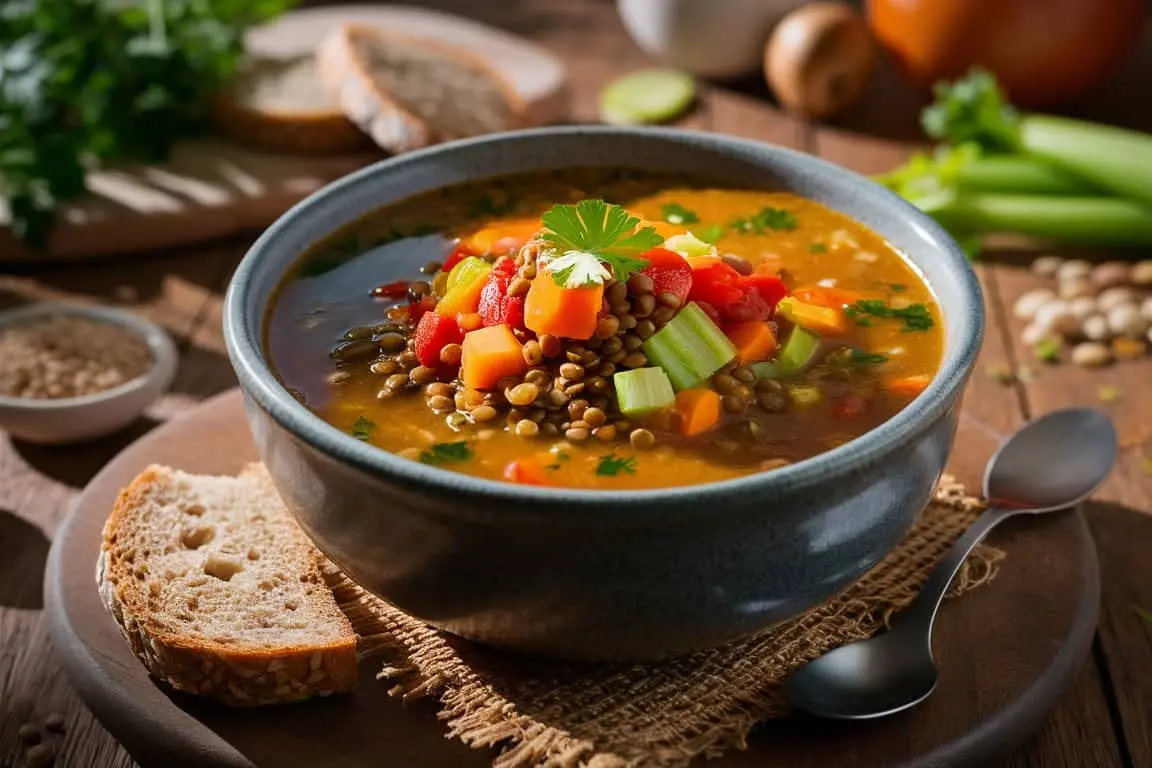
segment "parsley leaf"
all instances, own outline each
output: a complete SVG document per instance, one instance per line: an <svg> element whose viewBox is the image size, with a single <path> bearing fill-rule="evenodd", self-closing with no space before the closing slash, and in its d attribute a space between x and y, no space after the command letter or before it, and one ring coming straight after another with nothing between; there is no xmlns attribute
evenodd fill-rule
<svg viewBox="0 0 1152 768"><path fill-rule="evenodd" d="M419 458L420 462L431 465L437 465L465 461L472 458L475 454L466 441L447 443L437 443L432 445L429 450L423 451Z"/></svg>
<svg viewBox="0 0 1152 768"><path fill-rule="evenodd" d="M376 425L373 421L363 416L359 416L353 425L351 431L351 436L362 441L369 441L372 437Z"/></svg>
<svg viewBox="0 0 1152 768"><path fill-rule="evenodd" d="M827 246L823 243L819 242L812 242L808 247L808 252L815 254L826 253L828 250Z"/></svg>
<svg viewBox="0 0 1152 768"><path fill-rule="evenodd" d="M609 204L602 200L586 199L573 204L557 204L542 215L543 230L541 236L553 252L563 258L578 253L587 254L608 265L617 280L623 281L632 273L646 267L647 259L632 258L661 244L664 239L652 227L636 228L641 221L619 205ZM591 270L586 267L578 271L573 263L574 271L564 275L553 272L554 282L566 287L578 287L587 283L568 284L568 280L578 275L586 279L593 279Z"/></svg>
<svg viewBox="0 0 1152 768"><path fill-rule="evenodd" d="M700 220L696 213L675 202L661 204L661 214L664 221L673 225L698 223Z"/></svg>
<svg viewBox="0 0 1152 768"><path fill-rule="evenodd" d="M627 474L636 474L637 462L636 458L632 456L624 457L617 457L615 453L601 457L598 465L596 469L596 475L601 476L616 476L623 472Z"/></svg>
<svg viewBox="0 0 1152 768"><path fill-rule="evenodd" d="M785 209L766 207L757 213L749 217L736 217L729 224L729 228L748 233L762 234L767 230L788 231L795 230L798 226L798 222L794 214Z"/></svg>
<svg viewBox="0 0 1152 768"><path fill-rule="evenodd" d="M579 251L567 251L563 255L548 261L548 271L557 283L568 288L578 288L599 285L612 276L611 272L603 265L598 257L590 253Z"/></svg>
<svg viewBox="0 0 1152 768"><path fill-rule="evenodd" d="M888 357L882 354L876 353L870 353L857 349L852 349L850 357L851 362L857 364L880 364L887 361Z"/></svg>
<svg viewBox="0 0 1152 768"><path fill-rule="evenodd" d="M903 320L905 332L928 330L934 326L934 321L926 304L920 303L912 304L906 307L896 308L890 306L881 300L873 299L862 299L846 309L845 313L859 325L872 325L864 315L869 315L875 317L897 319Z"/></svg>
<svg viewBox="0 0 1152 768"><path fill-rule="evenodd" d="M694 230L690 233L700 240L708 244L713 245L717 243L723 236L725 231L722 226L714 224L699 230Z"/></svg>
<svg viewBox="0 0 1152 768"><path fill-rule="evenodd" d="M907 286L903 284L899 283L892 283L888 285L892 292L902 292L906 290Z"/></svg>

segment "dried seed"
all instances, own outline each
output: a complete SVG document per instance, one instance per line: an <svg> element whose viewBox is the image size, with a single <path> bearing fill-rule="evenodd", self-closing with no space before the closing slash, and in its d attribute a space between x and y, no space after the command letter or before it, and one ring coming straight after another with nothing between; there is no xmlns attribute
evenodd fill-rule
<svg viewBox="0 0 1152 768"><path fill-rule="evenodd" d="M1098 264L1092 270L1090 277L1091 281L1100 289L1128 284L1130 280L1130 267L1126 262L1111 261Z"/></svg>
<svg viewBox="0 0 1152 768"><path fill-rule="evenodd" d="M430 409L438 413L442 413L455 410L455 404L452 398L444 395L436 395L429 398L427 402Z"/></svg>
<svg viewBox="0 0 1152 768"><path fill-rule="evenodd" d="M600 351L601 351L602 355L610 355L620 351L623 347L623 343L620 337L614 336L604 341Z"/></svg>
<svg viewBox="0 0 1152 768"><path fill-rule="evenodd" d="M419 363L419 359L415 353L411 351L407 351L400 354L397 359L401 366L408 369L415 368Z"/></svg>
<svg viewBox="0 0 1152 768"><path fill-rule="evenodd" d="M1097 291L1096 287L1087 276L1074 278L1062 279L1058 285L1058 293L1061 298L1067 300L1082 297L1095 295Z"/></svg>
<svg viewBox="0 0 1152 768"><path fill-rule="evenodd" d="M640 349L644 340L634 334L627 334L622 337L622 346L625 351L630 352Z"/></svg>
<svg viewBox="0 0 1152 768"><path fill-rule="evenodd" d="M1080 333L1087 339L1094 341L1102 341L1107 340L1112 336L1107 317L1103 314L1099 313L1095 313L1083 319L1080 326Z"/></svg>
<svg viewBox="0 0 1152 768"><path fill-rule="evenodd" d="M577 381L583 378L585 371L583 367L575 363L566 363L559 366L559 371L562 376L570 381Z"/></svg>
<svg viewBox="0 0 1152 768"><path fill-rule="evenodd" d="M591 350L586 350L581 357L580 364L586 367L590 366L594 366L599 363L599 355Z"/></svg>
<svg viewBox="0 0 1152 768"><path fill-rule="evenodd" d="M540 433L540 426L534 421L527 419L522 419L515 423L514 433L518 436L524 438L534 437Z"/></svg>
<svg viewBox="0 0 1152 768"><path fill-rule="evenodd" d="M527 415L530 420L537 423L544 421L547 416L546 412L543 408L535 407L529 410Z"/></svg>
<svg viewBox="0 0 1152 768"><path fill-rule="evenodd" d="M386 359L373 363L370 367L370 371L375 374L388 375L396 372L399 368L399 363L394 360Z"/></svg>
<svg viewBox="0 0 1152 768"><path fill-rule="evenodd" d="M589 407L588 401L584 399L577 399L571 401L568 406L568 413L570 418L574 420L580 419Z"/></svg>
<svg viewBox="0 0 1152 768"><path fill-rule="evenodd" d="M1122 304L1135 303L1139 301L1139 297L1136 291L1130 287L1126 286L1119 286L1103 290L1096 299L1097 307L1101 312L1107 313L1113 308Z"/></svg>
<svg viewBox="0 0 1152 768"><path fill-rule="evenodd" d="M611 363L618 366L622 360L627 356L628 352L622 349L605 357L605 362Z"/></svg>
<svg viewBox="0 0 1152 768"><path fill-rule="evenodd" d="M626 283L615 282L606 287L604 297L610 306L614 304L618 304L626 300L628 291Z"/></svg>
<svg viewBox="0 0 1152 768"><path fill-rule="evenodd" d="M745 366L739 366L732 371L731 376L738 381L747 384L753 383L756 379L755 375L751 369Z"/></svg>
<svg viewBox="0 0 1152 768"><path fill-rule="evenodd" d="M632 314L639 318L645 318L651 315L656 307L656 298L649 293L638 297L632 302L631 310Z"/></svg>
<svg viewBox="0 0 1152 768"><path fill-rule="evenodd" d="M582 347L577 347L573 346L568 349L565 356L569 362L578 363L581 361L585 349Z"/></svg>
<svg viewBox="0 0 1152 768"><path fill-rule="evenodd" d="M486 423L495 419L498 415L497 409L489 405L480 405L471 411L472 420L476 423Z"/></svg>
<svg viewBox="0 0 1152 768"><path fill-rule="evenodd" d="M618 316L626 314L630 312L631 306L630 302L625 299L615 302L609 304L609 311L613 314Z"/></svg>
<svg viewBox="0 0 1152 768"><path fill-rule="evenodd" d="M1062 281L1088 277L1092 269L1092 264L1084 260L1076 259L1071 259L1061 263L1055 273L1058 280Z"/></svg>
<svg viewBox="0 0 1152 768"><path fill-rule="evenodd" d="M646 340L656 333L656 328L654 322L650 319L642 319L637 324L635 328L635 332L641 339Z"/></svg>
<svg viewBox="0 0 1152 768"><path fill-rule="evenodd" d="M639 351L634 351L625 356L623 360L619 363L624 367L629 368L640 368L647 365L648 359L644 353Z"/></svg>
<svg viewBox="0 0 1152 768"><path fill-rule="evenodd" d="M666 307L660 307L653 312L650 318L653 323L659 327L668 323L676 315L676 310Z"/></svg>
<svg viewBox="0 0 1152 768"><path fill-rule="evenodd" d="M544 359L543 352L538 341L534 340L529 340L522 346L522 355L526 363L530 366L536 366L542 364Z"/></svg>
<svg viewBox="0 0 1152 768"><path fill-rule="evenodd" d="M526 295L531 287L531 281L522 276L513 279L508 286L507 291L507 295L511 297L517 297Z"/></svg>
<svg viewBox="0 0 1152 768"><path fill-rule="evenodd" d="M616 366L611 362L603 362L596 371L597 375L608 377L612 376L616 370Z"/></svg>
<svg viewBox="0 0 1152 768"><path fill-rule="evenodd" d="M534 384L537 388L542 389L551 385L552 381L552 377L546 370L537 368L528 371L524 378L524 382Z"/></svg>
<svg viewBox="0 0 1152 768"><path fill-rule="evenodd" d="M620 328L620 321L615 315L606 315L599 320L597 326L595 334L597 338L611 340L618 332Z"/></svg>
<svg viewBox="0 0 1152 768"><path fill-rule="evenodd" d="M345 332L342 338L348 341L370 338L375 334L372 326L359 326L351 328Z"/></svg>
<svg viewBox="0 0 1152 768"><path fill-rule="evenodd" d="M1112 355L1108 347L1098 342L1083 342L1072 348L1071 355L1071 361L1076 365L1083 367L1095 367L1104 365L1111 361Z"/></svg>
<svg viewBox="0 0 1152 768"><path fill-rule="evenodd" d="M738 414L744 412L745 408L744 400L738 395L731 394L729 395L724 395L722 399L722 404L726 412L732 414Z"/></svg>
<svg viewBox="0 0 1152 768"><path fill-rule="evenodd" d="M603 442L609 442L615 439L617 432L617 427L613 425L609 424L598 428L593 431L593 436Z"/></svg>
<svg viewBox="0 0 1152 768"><path fill-rule="evenodd" d="M337 385L349 380L352 376L351 372L344 370L339 370L334 372L327 377L327 380L330 385Z"/></svg>
<svg viewBox="0 0 1152 768"><path fill-rule="evenodd" d="M376 356L379 352L377 344L370 340L357 340L339 344L332 352L330 356L334 359L341 362L353 362Z"/></svg>
<svg viewBox="0 0 1152 768"><path fill-rule="evenodd" d="M409 284L408 290L410 295L416 298L424 296L432 292L432 286L426 281L416 281Z"/></svg>
<svg viewBox="0 0 1152 768"><path fill-rule="evenodd" d="M585 440L590 436L590 432L587 428L577 427L571 427L565 431L564 434L567 439L578 442Z"/></svg>
<svg viewBox="0 0 1152 768"><path fill-rule="evenodd" d="M570 397L572 397L583 392L586 388L586 384L583 382L577 382L563 387L563 391Z"/></svg>
<svg viewBox="0 0 1152 768"><path fill-rule="evenodd" d="M632 431L629 436L630 443L634 448L642 450L651 448L656 444L655 436L651 431L641 428Z"/></svg>
<svg viewBox="0 0 1152 768"><path fill-rule="evenodd" d="M723 395L732 394L739 382L733 376L722 373L718 373L712 377L712 385L715 391Z"/></svg>
<svg viewBox="0 0 1152 768"><path fill-rule="evenodd" d="M544 334L539 337L538 342L544 356L548 358L554 357L562 351L562 344L559 338L550 334Z"/></svg>
<svg viewBox="0 0 1152 768"><path fill-rule="evenodd" d="M772 413L778 413L786 410L787 404L787 398L782 392L764 392L758 395L757 401L760 407L767 412Z"/></svg>
<svg viewBox="0 0 1152 768"><path fill-rule="evenodd" d="M604 425L607 421L607 415L604 410L597 407L589 407L583 415L583 420L594 428Z"/></svg>
<svg viewBox="0 0 1152 768"><path fill-rule="evenodd" d="M434 382L427 385L424 389L425 395L430 398L437 396L451 397L454 393L454 389L451 385L441 382Z"/></svg>
<svg viewBox="0 0 1152 768"><path fill-rule="evenodd" d="M1036 259L1032 262L1031 269L1034 274L1041 277L1054 277L1062 264L1064 260L1058 256L1044 256Z"/></svg>
<svg viewBox="0 0 1152 768"><path fill-rule="evenodd" d="M1141 338L1149 327L1149 320L1142 315L1138 306L1134 303L1126 303L1114 307L1107 312L1107 317L1109 328L1114 335L1130 338Z"/></svg>
<svg viewBox="0 0 1152 768"><path fill-rule="evenodd" d="M626 330L630 330L636 327L638 322L636 317L630 314L623 314L618 316L619 323L620 327Z"/></svg>
<svg viewBox="0 0 1152 768"><path fill-rule="evenodd" d="M438 261L430 261L423 266L420 270L422 274L434 274L440 271L442 263Z"/></svg>
<svg viewBox="0 0 1152 768"><path fill-rule="evenodd" d="M680 298L677 294L666 291L660 293L658 297L659 302L666 308L674 310L678 309L682 303Z"/></svg>
<svg viewBox="0 0 1152 768"><path fill-rule="evenodd" d="M444 346L441 350L439 356L442 363L449 366L455 366L460 364L462 357L462 345L455 343L451 343Z"/></svg>
<svg viewBox="0 0 1152 768"><path fill-rule="evenodd" d="M390 376L385 380L385 386L386 388L395 392L407 386L409 382L409 375L405 373L398 373Z"/></svg>
<svg viewBox="0 0 1152 768"><path fill-rule="evenodd" d="M1031 321L1043 306L1056 300L1055 292L1047 288L1038 288L1027 292L1020 296L1013 306L1013 315L1022 321Z"/></svg>
<svg viewBox="0 0 1152 768"><path fill-rule="evenodd" d="M627 279L627 286L628 292L635 296L641 296L652 292L654 285L652 280L649 276L639 272L635 272Z"/></svg>
<svg viewBox="0 0 1152 768"><path fill-rule="evenodd" d="M377 400L384 400L389 399L395 396L396 390L391 389L386 386L377 391L376 396Z"/></svg>
<svg viewBox="0 0 1152 768"><path fill-rule="evenodd" d="M377 337L375 342L381 352L388 354L393 354L399 352L405 348L406 344L406 340L404 336L398 333L386 333Z"/></svg>
<svg viewBox="0 0 1152 768"><path fill-rule="evenodd" d="M548 393L548 401L551 406L558 408L566 406L570 399L568 395L562 391L555 389Z"/></svg>
<svg viewBox="0 0 1152 768"><path fill-rule="evenodd" d="M585 381L587 390L597 395L605 395L610 389L610 385L608 380L601 376L593 376Z"/></svg>
<svg viewBox="0 0 1152 768"><path fill-rule="evenodd" d="M1131 268L1129 279L1133 285L1144 287L1152 286L1152 260L1142 260L1135 263Z"/></svg>
<svg viewBox="0 0 1152 768"><path fill-rule="evenodd" d="M556 424L550 423L546 423L540 426L540 433L544 436L552 437L560 435L560 431Z"/></svg>
<svg viewBox="0 0 1152 768"><path fill-rule="evenodd" d="M527 406L532 404L536 400L540 393L539 387L536 384L525 382L505 391L505 395L509 403L515 406Z"/></svg>
<svg viewBox="0 0 1152 768"><path fill-rule="evenodd" d="M527 261L520 269L520 276L528 280L531 280L535 278L537 274L537 268L534 261Z"/></svg>
<svg viewBox="0 0 1152 768"><path fill-rule="evenodd" d="M758 392L783 392L783 385L778 381L773 379L763 378L761 379L757 379L754 385L754 389Z"/></svg>
<svg viewBox="0 0 1152 768"><path fill-rule="evenodd" d="M586 429L591 433L592 425L588 424L584 419L571 421L566 428Z"/></svg>
<svg viewBox="0 0 1152 768"><path fill-rule="evenodd" d="M721 260L742 275L750 275L754 272L753 267L746 259L738 255L730 253L726 253L721 256Z"/></svg>
<svg viewBox="0 0 1152 768"><path fill-rule="evenodd" d="M421 365L413 368L409 375L410 380L416 384L426 384L435 380L437 375L435 369Z"/></svg>

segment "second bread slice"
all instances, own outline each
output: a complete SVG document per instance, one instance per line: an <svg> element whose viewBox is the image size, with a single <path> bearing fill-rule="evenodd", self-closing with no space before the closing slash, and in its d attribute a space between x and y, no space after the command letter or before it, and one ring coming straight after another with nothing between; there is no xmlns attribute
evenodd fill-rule
<svg viewBox="0 0 1152 768"><path fill-rule="evenodd" d="M523 123L524 103L513 87L481 59L433 41L399 34L364 25L348 24L337 28L324 39L317 53L321 79L336 95L346 115L384 149L397 154L438 142L519 128Z"/></svg>

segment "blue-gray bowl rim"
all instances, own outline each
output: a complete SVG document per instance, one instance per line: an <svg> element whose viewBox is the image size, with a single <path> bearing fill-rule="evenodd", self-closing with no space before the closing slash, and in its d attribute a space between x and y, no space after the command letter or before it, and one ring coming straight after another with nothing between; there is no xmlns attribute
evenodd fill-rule
<svg viewBox="0 0 1152 768"><path fill-rule="evenodd" d="M224 333L227 352L244 392L281 426L321 452L353 468L413 488L434 488L517 505L500 510L505 514L553 504L570 514L628 505L630 519L643 510L658 513L671 501L681 506L689 496L708 497L710 514L723 515L723 509L710 505L753 495L768 500L862 468L900 444L907 445L944 415L962 393L982 343L984 328L983 300L979 282L965 254L941 226L899 196L874 181L821 158L777 145L709 132L672 128L579 125L533 128L447 142L378 161L321 188L289 209L254 242L232 276L224 301ZM880 197L890 209L913 220L926 242L937 249L957 279L961 306L952 308L945 320L969 326L958 347L946 351L940 367L927 389L893 417L855 439L816 456L774 470L723 481L641 490L590 490L522 485L480 478L412 461L358 440L327 423L290 395L270 371L261 342L268 305L262 305L259 326L251 329L245 321L250 276L260 268L260 254L292 227L296 219L322 200L336 196L382 172L393 171L454 150L552 135L632 136L641 141L648 137L744 148L767 147L790 163L812 166L842 177L845 184L860 186L862 193Z"/></svg>

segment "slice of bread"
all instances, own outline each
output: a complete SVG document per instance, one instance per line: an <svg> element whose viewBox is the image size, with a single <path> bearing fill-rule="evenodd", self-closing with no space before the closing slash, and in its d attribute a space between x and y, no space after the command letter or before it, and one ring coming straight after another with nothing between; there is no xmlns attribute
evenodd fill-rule
<svg viewBox="0 0 1152 768"><path fill-rule="evenodd" d="M482 59L435 41L403 35L367 25L345 24L329 33L318 48L317 55L321 80L331 89L348 118L363 129L379 146L395 154L437 142L514 129L524 124L525 104L515 89Z"/></svg>
<svg viewBox="0 0 1152 768"><path fill-rule="evenodd" d="M316 59L312 54L289 58L251 58L246 60L237 76L214 102L214 119L221 132L242 143L277 152L334 153L364 151L373 146L367 136L346 117L335 97L321 83Z"/></svg>
<svg viewBox="0 0 1152 768"><path fill-rule="evenodd" d="M152 675L180 690L244 707L292 702L354 689L357 674L356 635L320 574L323 558L294 521L260 467L251 467L238 477L192 475L162 466L150 466L122 491L107 522L97 568L97 580L102 601L118 623L134 651Z"/></svg>

